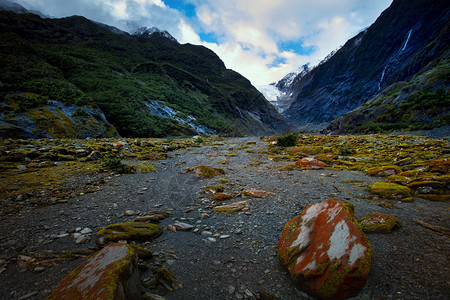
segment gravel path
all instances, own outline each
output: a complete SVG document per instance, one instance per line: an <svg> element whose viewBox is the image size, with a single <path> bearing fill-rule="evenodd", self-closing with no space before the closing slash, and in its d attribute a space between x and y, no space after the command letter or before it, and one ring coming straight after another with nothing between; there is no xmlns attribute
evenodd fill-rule
<svg viewBox="0 0 450 300"><path fill-rule="evenodd" d="M266 149L265 143L256 138L228 139L216 145L171 153L169 159L155 163L157 173L124 175L116 177L106 177L100 191L74 197L65 203L40 208L24 209L20 214L1 216L0 245L2 251L0 262L5 265L0 274L0 299L18 299L26 295L30 299L44 299L70 271L84 260L79 259L36 270L24 270L16 264L17 255L44 250L62 251L96 246L92 238L88 244L76 244L72 237L54 237L77 227L97 230L109 224L133 220L135 216L125 216L124 211L131 210L138 214L144 214L152 210L173 210L173 216L162 221L163 235L145 246L155 252L154 264L168 267L184 286L175 292L168 292L161 288L156 291L168 299L243 299L262 291L288 299L310 299L307 295L295 288L287 272L276 257L276 246L284 224L303 210L307 205L325 200L331 197L354 202L356 218L375 212L383 212L396 216L403 224L402 228L388 235L368 235L374 251L372 268L367 284L355 299L450 299L449 265L450 247L449 238L418 225L412 218L417 218L437 226L450 227L448 218L449 204L418 199L412 203L397 203L394 209L382 208L367 200L368 190L364 185L384 179L369 177L358 171L312 170L276 171L288 163L271 161L257 151ZM248 211L225 215L210 210L210 195L201 188L213 184L220 184L235 197L225 203L248 200ZM200 164L223 168L226 172L222 177L228 180L229 184L219 183L219 176L209 179L201 179L185 170ZM262 189L276 194L265 198L242 198L238 193L249 188ZM177 221L194 225L194 230L173 232L166 229ZM150 271L145 271L140 274L144 282L150 281Z"/></svg>

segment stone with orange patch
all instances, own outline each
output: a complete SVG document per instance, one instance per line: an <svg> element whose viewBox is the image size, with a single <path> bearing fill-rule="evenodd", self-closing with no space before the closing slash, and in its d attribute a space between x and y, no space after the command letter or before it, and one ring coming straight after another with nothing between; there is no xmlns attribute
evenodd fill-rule
<svg viewBox="0 0 450 300"><path fill-rule="evenodd" d="M62 280L57 288L48 298L49 300L58 299L141 299L141 286L138 267L138 254L132 246L125 244L110 244L97 253L96 255L78 267Z"/></svg>
<svg viewBox="0 0 450 300"><path fill-rule="evenodd" d="M286 266L298 288L316 297L323 299L344 299L356 295L366 282L370 270L372 254L372 248L367 238L358 225L353 213L353 204L345 203L335 199L329 199L320 203L310 205L298 216L286 223L278 243L278 256L281 262Z"/></svg>
<svg viewBox="0 0 450 300"><path fill-rule="evenodd" d="M327 164L319 160L313 158L307 157L305 157L295 163L296 166L301 167L314 169L318 169L322 168L327 167Z"/></svg>

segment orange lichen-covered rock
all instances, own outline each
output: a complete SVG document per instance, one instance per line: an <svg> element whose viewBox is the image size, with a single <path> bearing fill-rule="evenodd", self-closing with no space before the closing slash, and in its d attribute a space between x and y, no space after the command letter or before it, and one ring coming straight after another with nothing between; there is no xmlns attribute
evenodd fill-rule
<svg viewBox="0 0 450 300"><path fill-rule="evenodd" d="M278 244L278 256L280 260L288 269L296 285L302 290L316 297L323 299L342 299L356 295L366 282L370 270L372 254L372 248L367 238L358 225L353 214L353 204L345 203L335 199L329 199L320 203L310 205L298 216L291 220L285 225Z"/></svg>
<svg viewBox="0 0 450 300"><path fill-rule="evenodd" d="M427 171L430 172L437 172L443 174L448 174L448 173L450 169L450 161L447 159L443 159L445 160L435 160L430 163L427 168Z"/></svg>
<svg viewBox="0 0 450 300"><path fill-rule="evenodd" d="M225 193L221 193L223 192L219 193L218 193L214 195L213 199L217 201L226 201L232 199L233 197L232 195Z"/></svg>
<svg viewBox="0 0 450 300"><path fill-rule="evenodd" d="M358 221L362 229L365 233L390 233L394 230L402 226L401 222L393 216L387 214L381 213L372 213L368 215L357 220Z"/></svg>
<svg viewBox="0 0 450 300"><path fill-rule="evenodd" d="M304 158L296 162L295 165L299 167L310 168L315 169L319 169L327 166L327 164L319 160L313 158L307 157Z"/></svg>
<svg viewBox="0 0 450 300"><path fill-rule="evenodd" d="M56 299L141 299L141 286L138 267L138 254L132 246L125 244L110 244L97 253L96 255L78 267L62 280L57 288L47 299L51 300Z"/></svg>

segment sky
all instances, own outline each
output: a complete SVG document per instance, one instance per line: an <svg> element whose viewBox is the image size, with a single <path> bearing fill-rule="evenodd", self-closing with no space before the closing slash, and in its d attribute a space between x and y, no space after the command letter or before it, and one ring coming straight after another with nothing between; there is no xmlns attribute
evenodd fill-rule
<svg viewBox="0 0 450 300"><path fill-rule="evenodd" d="M372 24L381 13L391 4L393 0L14 0L28 9L34 9L53 17L62 17L74 15L82 15L92 20L110 25L131 33L138 27L157 27L162 30L166 30L182 44L187 43L202 45L214 51L224 62L227 68L235 70L250 80L253 85L263 85L278 81L287 74L308 63L313 67L332 51L337 49L356 34Z"/></svg>

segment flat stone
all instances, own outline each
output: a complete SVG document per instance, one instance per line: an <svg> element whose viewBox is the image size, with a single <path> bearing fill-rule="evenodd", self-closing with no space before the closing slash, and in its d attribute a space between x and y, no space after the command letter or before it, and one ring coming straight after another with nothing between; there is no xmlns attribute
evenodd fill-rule
<svg viewBox="0 0 450 300"><path fill-rule="evenodd" d="M177 222L172 225L178 230L186 230L184 231L190 230L194 228L194 226L190 224L182 222Z"/></svg>

